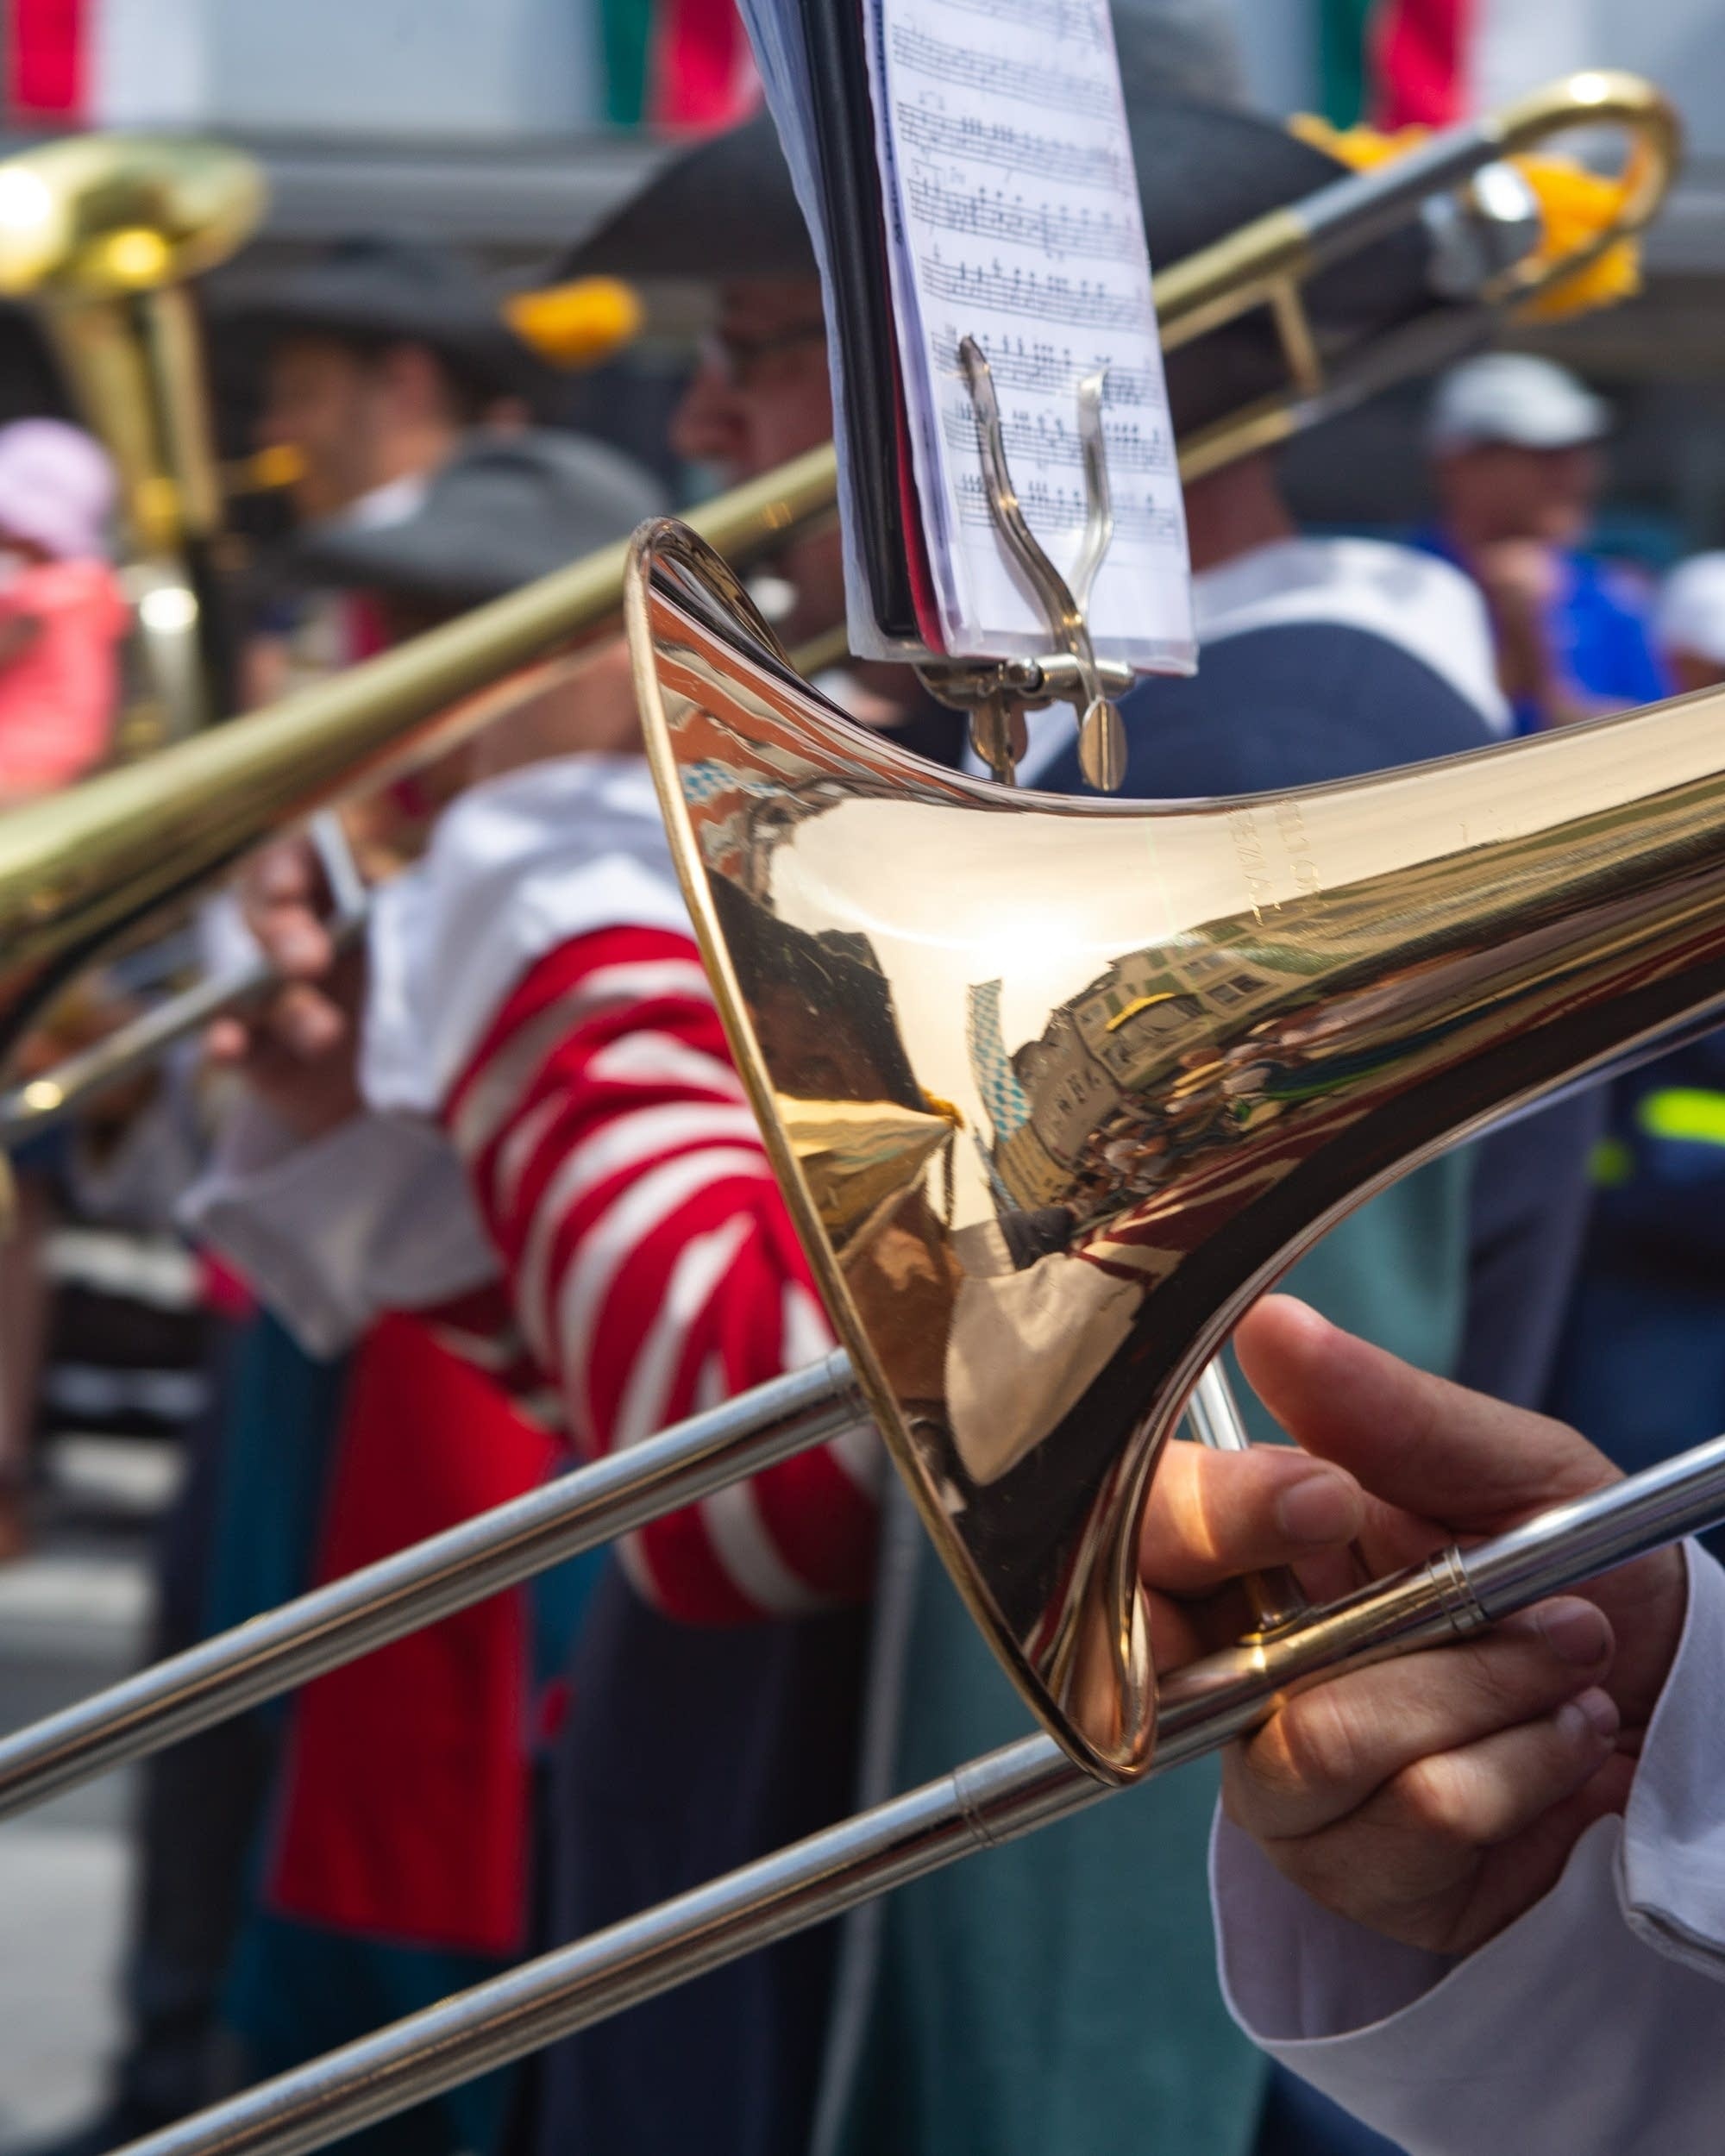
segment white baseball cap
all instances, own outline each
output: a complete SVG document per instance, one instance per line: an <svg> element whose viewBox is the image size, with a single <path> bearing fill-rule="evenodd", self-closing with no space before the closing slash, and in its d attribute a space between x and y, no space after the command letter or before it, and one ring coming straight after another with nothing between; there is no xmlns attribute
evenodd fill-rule
<svg viewBox="0 0 1725 2156"><path fill-rule="evenodd" d="M1531 449L1558 450L1591 442L1607 434L1611 423L1610 407L1565 368L1542 358L1525 354L1494 353L1467 360L1448 371L1438 383L1427 417L1427 442L1431 453L1441 454L1485 443L1506 443Z"/></svg>
<svg viewBox="0 0 1725 2156"><path fill-rule="evenodd" d="M1672 571L1660 588L1653 624L1657 644L1666 653L1684 651L1720 665L1725 665L1725 552L1715 551L1692 556Z"/></svg>

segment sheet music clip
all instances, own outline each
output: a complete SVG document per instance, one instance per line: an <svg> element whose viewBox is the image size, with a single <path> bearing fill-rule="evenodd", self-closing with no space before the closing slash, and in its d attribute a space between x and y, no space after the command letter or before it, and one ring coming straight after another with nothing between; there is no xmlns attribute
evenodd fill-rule
<svg viewBox="0 0 1725 2156"><path fill-rule="evenodd" d="M1087 376L1077 387L1078 425L1087 496L1083 543L1070 582L1056 567L1028 526L1012 480L992 374L979 343L968 335L957 347L978 423L988 499L999 532L1043 609L1055 649L1039 659L925 665L920 670L932 693L950 704L969 711L971 743L997 782L1011 786L1027 742L1023 711L1052 703L1070 701L1080 711L1079 753L1083 776L1097 790L1117 791L1126 774L1124 727L1113 699L1130 685L1130 672L1097 661L1086 616L1095 580L1113 536L1113 521L1101 419L1105 370Z"/></svg>

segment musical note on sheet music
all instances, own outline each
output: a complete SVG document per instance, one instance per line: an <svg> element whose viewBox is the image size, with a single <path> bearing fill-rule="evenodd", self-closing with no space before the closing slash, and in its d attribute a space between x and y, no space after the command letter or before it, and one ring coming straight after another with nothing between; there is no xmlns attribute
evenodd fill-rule
<svg viewBox="0 0 1725 2156"><path fill-rule="evenodd" d="M1038 478L1019 490L1026 513L1039 531L1076 536L1082 530L1087 508L1082 486L1061 486ZM1165 544L1178 539L1182 527L1175 510L1136 503L1117 517L1121 537ZM965 526L977 530L992 530L992 513L981 473L961 475L959 489L960 519Z"/></svg>
<svg viewBox="0 0 1725 2156"><path fill-rule="evenodd" d="M1075 561L1085 522L1076 392L1085 374L1107 369L1103 414L1116 530L1090 600L1090 623L1099 654L1145 670L1185 670L1192 661L1192 636L1183 523L1139 205L1106 0L865 0L865 27L888 216L888 248L917 479L944 640L954 655L1031 655L1046 648L1047 632L989 518L973 411L957 354L961 337L974 335L990 363L1014 483L1032 528L1062 568Z"/></svg>
<svg viewBox="0 0 1725 2156"><path fill-rule="evenodd" d="M1044 414L1003 420L1003 437L1013 469L1058 467L1079 473L1082 468L1082 446L1075 423ZM1153 427L1147 434L1133 423L1108 420L1104 429L1109 469L1118 483L1137 473L1171 474L1175 466L1172 442L1162 429ZM950 449L962 455L975 444L974 420L954 407L943 413L943 427Z"/></svg>
<svg viewBox="0 0 1725 2156"><path fill-rule="evenodd" d="M932 229L1032 247L1052 259L1088 258L1132 263L1142 243L1138 234L1128 222L1105 211L1093 214L1087 204L1075 214L1070 209L1000 188L978 192L944 185L921 169L913 171L907 190L911 206L923 223Z"/></svg>
<svg viewBox="0 0 1725 2156"><path fill-rule="evenodd" d="M899 116L899 141L926 159L957 158L969 166L993 167L1007 175L1026 174L1041 181L1119 192L1131 185L1132 166L1111 141L1060 142L1007 122L912 105Z"/></svg>
<svg viewBox="0 0 1725 2156"><path fill-rule="evenodd" d="M1019 100L1042 110L1069 112L1094 122L1107 117L1107 84L1094 69L1070 69L1046 64L1046 55L1014 60L993 50L933 37L913 23L900 22L894 26L891 46L894 66L918 75L926 82L990 100Z"/></svg>
<svg viewBox="0 0 1725 2156"><path fill-rule="evenodd" d="M1015 336L1000 337L989 352L990 367L999 393L1022 389L1049 395L1063 392L1066 385L1085 371L1070 343L1058 345ZM1107 401L1109 410L1151 404L1159 414L1166 406L1160 374L1115 364L1107 373ZM939 371L957 373L960 367L956 339L938 356Z"/></svg>

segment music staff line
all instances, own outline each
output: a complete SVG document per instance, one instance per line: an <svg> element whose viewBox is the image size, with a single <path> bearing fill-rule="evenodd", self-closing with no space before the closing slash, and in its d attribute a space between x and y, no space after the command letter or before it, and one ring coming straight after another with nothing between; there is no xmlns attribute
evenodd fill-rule
<svg viewBox="0 0 1725 2156"><path fill-rule="evenodd" d="M1057 417L1015 416L1002 422L1003 440L1015 474L1028 464L1069 466L1076 471L1083 467L1082 447L1076 431ZM1174 456L1165 436L1141 435L1135 426L1104 427L1104 440L1111 475L1132 473L1169 475L1174 471ZM974 415L966 405L955 403L943 411L943 429L950 448L962 452L975 447L979 436Z"/></svg>
<svg viewBox="0 0 1725 2156"><path fill-rule="evenodd" d="M1069 348L989 342L984 348L998 390L1013 389L1033 394L1070 394L1076 381L1105 360L1074 352ZM1146 407L1158 411L1165 409L1165 398L1149 369L1109 365L1104 394L1105 409ZM963 370L958 357L957 333L948 324L943 335L931 337L931 352L937 373L963 377Z"/></svg>
<svg viewBox="0 0 1725 2156"><path fill-rule="evenodd" d="M994 98L1010 98L1101 120L1112 117L1113 107L1106 83L1092 76L1057 68L1044 69L978 52L935 37L912 24L894 23L893 29L893 55L896 66L962 90Z"/></svg>
<svg viewBox="0 0 1725 2156"><path fill-rule="evenodd" d="M1034 479L1019 489L1019 499L1028 523L1039 533L1081 530L1087 520L1087 504L1082 491L1051 488L1044 483ZM1150 502L1115 502L1115 537L1159 543L1176 541L1180 527L1177 512ZM960 521L967 528L991 527L994 520L985 485L980 473L958 473L957 486Z"/></svg>
<svg viewBox="0 0 1725 2156"><path fill-rule="evenodd" d="M927 226L1038 248L1051 259L1078 258L1132 263L1140 251L1137 233L1123 221L1104 213L1097 217L984 193L969 194L913 172L906 190L912 211Z"/></svg>
<svg viewBox="0 0 1725 2156"><path fill-rule="evenodd" d="M958 158L1012 172L1024 171L1052 183L1091 186L1118 193L1134 183L1124 160L1105 146L1067 141L1016 128L1005 122L981 121L970 116L950 114L929 107L902 101L896 110L896 132L900 142L930 155Z"/></svg>
<svg viewBox="0 0 1725 2156"><path fill-rule="evenodd" d="M1101 284L1005 269L995 264L985 268L925 255L918 260L919 279L926 293L960 303L970 310L1000 314L1019 314L1045 321L1070 322L1097 331L1143 331L1149 325L1140 295L1133 291L1118 291Z"/></svg>
<svg viewBox="0 0 1725 2156"><path fill-rule="evenodd" d="M991 21L1035 28L1051 34L1063 44L1101 49L1102 32L1097 10L1085 0L943 0L945 6L977 14Z"/></svg>

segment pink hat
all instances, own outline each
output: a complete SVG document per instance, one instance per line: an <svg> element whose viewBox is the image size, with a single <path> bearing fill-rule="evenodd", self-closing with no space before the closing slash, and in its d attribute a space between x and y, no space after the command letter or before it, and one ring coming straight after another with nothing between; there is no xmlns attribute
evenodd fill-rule
<svg viewBox="0 0 1725 2156"><path fill-rule="evenodd" d="M57 558L72 559L103 556L108 551L106 527L116 498L116 478L109 458L93 438L76 427L53 419L28 419L0 427L0 531L35 543Z"/></svg>

